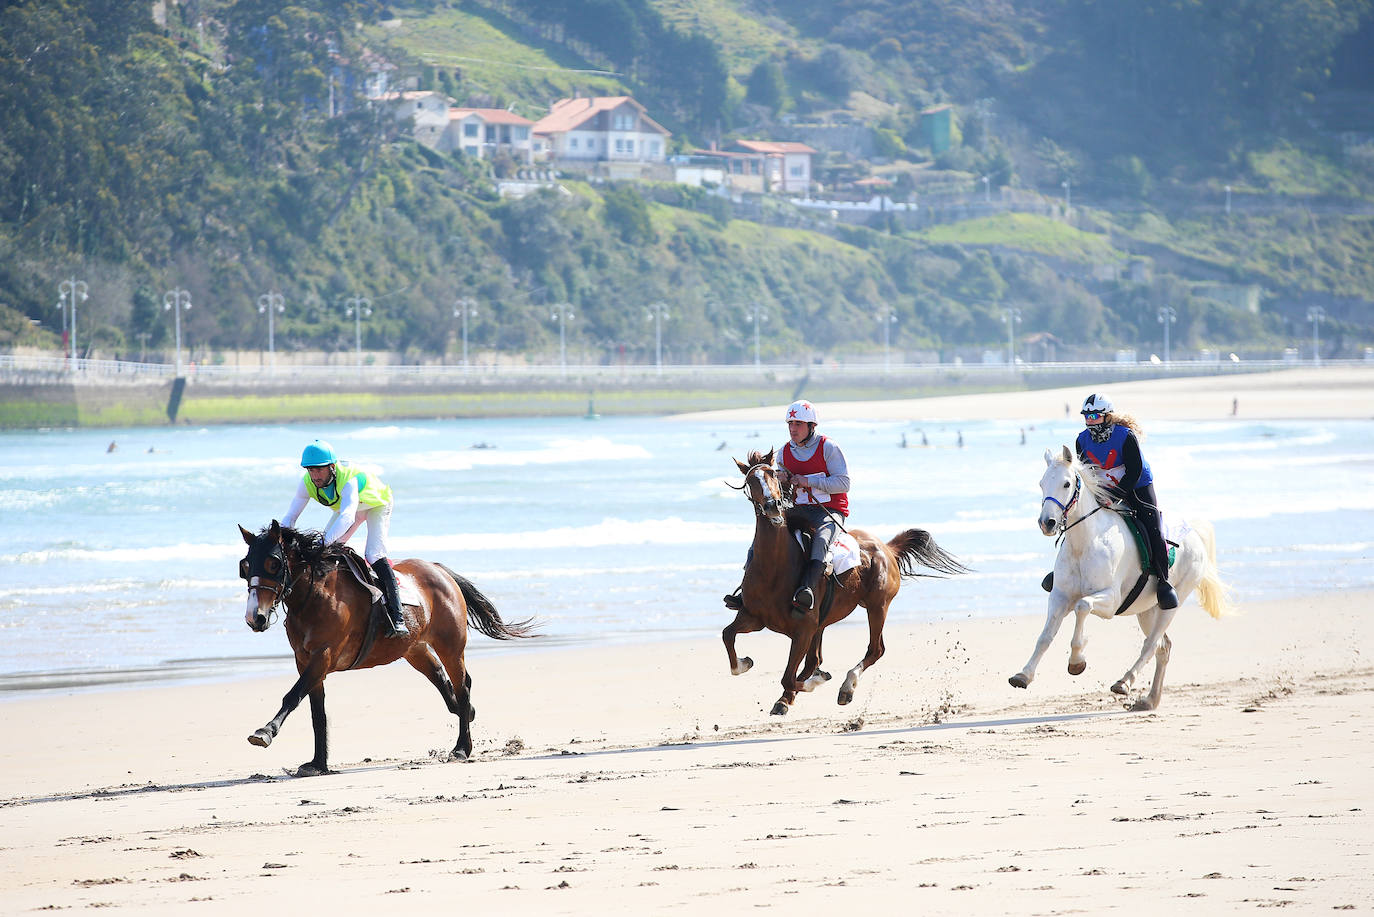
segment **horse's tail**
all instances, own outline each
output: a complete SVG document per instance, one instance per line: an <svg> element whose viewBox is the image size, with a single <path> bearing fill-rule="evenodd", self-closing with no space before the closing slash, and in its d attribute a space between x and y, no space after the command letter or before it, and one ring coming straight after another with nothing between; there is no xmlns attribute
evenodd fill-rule
<svg viewBox="0 0 1374 917"><path fill-rule="evenodd" d="M1191 524L1201 537L1205 550L1203 572L1197 588L1199 600L1204 609L1216 620L1233 611L1229 598L1229 590L1220 577L1216 559L1215 533L1212 524L1203 520L1192 520Z"/></svg>
<svg viewBox="0 0 1374 917"><path fill-rule="evenodd" d="M917 572L918 565L935 571L940 574L953 575L972 572L956 558L937 545L928 531L914 528L903 531L889 541L888 545L896 555L902 577L933 575Z"/></svg>
<svg viewBox="0 0 1374 917"><path fill-rule="evenodd" d="M442 564L435 564L452 579L459 588L466 602L468 621L483 634L494 639L503 640L539 636L534 630L533 618L528 618L519 622L505 623L489 599L469 580Z"/></svg>

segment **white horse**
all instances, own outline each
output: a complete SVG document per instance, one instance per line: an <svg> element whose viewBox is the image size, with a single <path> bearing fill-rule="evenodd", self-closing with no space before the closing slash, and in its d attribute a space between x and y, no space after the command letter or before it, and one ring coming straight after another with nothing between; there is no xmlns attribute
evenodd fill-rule
<svg viewBox="0 0 1374 917"><path fill-rule="evenodd" d="M1034 678L1036 668L1070 611L1077 615L1068 666L1070 675L1079 675L1086 669L1084 624L1089 613L1109 619L1117 615L1134 615L1146 637L1137 660L1110 690L1125 696L1151 655L1155 657L1155 671L1149 694L1130 705L1132 710L1154 710L1159 705L1172 643L1165 632L1178 609L1160 609L1155 596L1156 579L1152 577L1127 608L1120 608L1139 579L1142 570L1136 542L1122 516L1105 508L1115 502L1099 469L1082 465L1067 446L1059 456L1045 451L1046 471L1040 482L1043 497L1038 523L1045 536L1060 535L1045 626L1025 667L1008 680L1013 687L1026 688ZM1196 589L1203 608L1215 619L1229 612L1226 590L1216 568L1214 530L1208 521L1188 519L1164 533L1179 545L1169 579L1182 602Z"/></svg>

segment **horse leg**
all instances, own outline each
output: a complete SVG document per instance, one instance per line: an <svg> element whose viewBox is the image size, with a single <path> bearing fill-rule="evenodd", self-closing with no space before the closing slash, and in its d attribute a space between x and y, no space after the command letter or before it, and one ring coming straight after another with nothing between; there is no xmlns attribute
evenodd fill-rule
<svg viewBox="0 0 1374 917"><path fill-rule="evenodd" d="M749 657L738 658L736 654L735 639L738 634L754 632L762 629L762 622L746 611L739 611L735 618L722 632L722 639L727 653L731 675L742 675L753 667L753 660Z"/></svg>
<svg viewBox="0 0 1374 917"><path fill-rule="evenodd" d="M867 650L863 659L849 671L838 693L837 701L838 705L846 705L852 702L859 678L865 670L873 665L884 655L885 649L882 633L890 602L894 596L889 596L880 604L875 603L873 608L868 609L869 639Z"/></svg>
<svg viewBox="0 0 1374 917"><path fill-rule="evenodd" d="M798 668L814 642L814 632L808 635L810 639L805 640L799 639L809 625L808 620L792 622L801 629L793 632L788 659L781 681L783 693L770 711L770 715L785 715L795 700L797 691L800 686L797 677Z"/></svg>
<svg viewBox="0 0 1374 917"><path fill-rule="evenodd" d="M445 696L450 711L459 717L459 734L451 755L454 760L467 761L471 759L472 745L470 725L475 717L475 710L471 703L471 675L466 671L464 652L466 639L460 638L456 640L451 636L443 636L436 633L432 636L427 653L429 665L433 666L438 676L442 677L452 695L452 700ZM442 671L438 670L439 662L434 659L436 653L442 664ZM430 680L435 683L435 677L431 675Z"/></svg>
<svg viewBox="0 0 1374 917"><path fill-rule="evenodd" d="M1156 683L1147 697L1141 702L1150 705L1139 709L1152 710L1157 706L1162 689L1163 666L1167 665L1170 643L1166 646L1165 633L1177 610L1156 608L1141 614L1139 624L1146 634L1139 657L1133 665L1111 689L1113 693L1125 696L1151 655L1156 656ZM1158 654L1163 651L1162 659Z"/></svg>
<svg viewBox="0 0 1374 917"><path fill-rule="evenodd" d="M805 660L803 671L799 677L799 691L810 692L820 685L831 680L832 676L820 668L822 661L822 638L824 631L822 627L818 630Z"/></svg>
<svg viewBox="0 0 1374 917"><path fill-rule="evenodd" d="M1022 670L1008 679L1010 685L1017 688L1026 688L1033 681L1038 664L1052 643L1069 611L1067 599L1063 594L1055 592L1050 595L1046 621L1030 658Z"/></svg>
<svg viewBox="0 0 1374 917"><path fill-rule="evenodd" d="M407 656L407 661L433 684L440 694L449 712L456 716L461 715L457 695L447 674L430 647L425 646L425 655L419 659L413 659ZM469 702L468 707L469 720L475 720L475 710ZM471 690L471 674L465 674L468 690Z"/></svg>
<svg viewBox="0 0 1374 917"><path fill-rule="evenodd" d="M312 656L292 687L283 698L281 707L271 721L247 738L249 742L260 747L268 747L279 732L285 719L309 694L312 704L312 722L316 724L316 759L323 760L321 749L324 743L321 737L324 719L322 682L326 674L326 663L322 654ZM315 711L315 691L319 692L319 711Z"/></svg>
<svg viewBox="0 0 1374 917"><path fill-rule="evenodd" d="M325 694L322 683L308 694L310 703L312 726L314 738L314 756L311 761L300 765L296 772L296 777L306 777L323 775L329 773L327 764L328 752L327 723L325 711Z"/></svg>

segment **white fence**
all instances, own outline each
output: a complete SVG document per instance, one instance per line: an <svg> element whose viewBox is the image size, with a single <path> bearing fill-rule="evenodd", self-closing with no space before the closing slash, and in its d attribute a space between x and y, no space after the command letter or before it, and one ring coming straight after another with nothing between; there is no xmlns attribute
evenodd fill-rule
<svg viewBox="0 0 1374 917"><path fill-rule="evenodd" d="M676 386L692 381L716 385L733 382L745 385L762 380L767 381L882 378L904 383L995 382L1016 376L1034 385L1034 379L1081 376L1099 379L1120 379L1233 374L1295 368L1289 360L1227 361L1026 363L1006 364L946 363L849 363L799 364L795 363L682 365L678 364L458 365L303 365L299 366L199 365L183 370L189 384L348 384L361 379L373 384L547 384L554 385L591 382L652 384L657 381ZM0 355L0 384L87 384L154 383L174 378L176 370L172 364L15 355ZM1366 360L1327 360L1319 365L1370 365Z"/></svg>

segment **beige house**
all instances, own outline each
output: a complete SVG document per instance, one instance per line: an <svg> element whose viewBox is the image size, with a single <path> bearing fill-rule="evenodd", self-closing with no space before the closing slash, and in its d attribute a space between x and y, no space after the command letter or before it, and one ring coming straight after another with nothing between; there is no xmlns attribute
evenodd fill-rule
<svg viewBox="0 0 1374 917"><path fill-rule="evenodd" d="M736 190L763 193L808 193L812 182L812 157L817 151L805 144L794 142L774 142L739 140L727 145L725 149L695 150L692 157L717 162L727 175L729 185Z"/></svg>
<svg viewBox="0 0 1374 917"><path fill-rule="evenodd" d="M449 126L451 101L446 95L425 89L399 92L389 92L377 97L376 101L388 105L398 121L411 123L413 139L430 148L438 149Z"/></svg>
<svg viewBox="0 0 1374 917"><path fill-rule="evenodd" d="M548 159L570 164L640 164L661 163L665 160L670 132L650 118L643 106L629 96L562 99L555 103L548 114L533 125L537 153Z"/></svg>
<svg viewBox="0 0 1374 917"><path fill-rule="evenodd" d="M518 162L528 164L534 162L533 133L534 122L503 109L453 108L449 110L449 124L438 146L441 151L458 151L475 158L488 159L499 153L508 153Z"/></svg>

